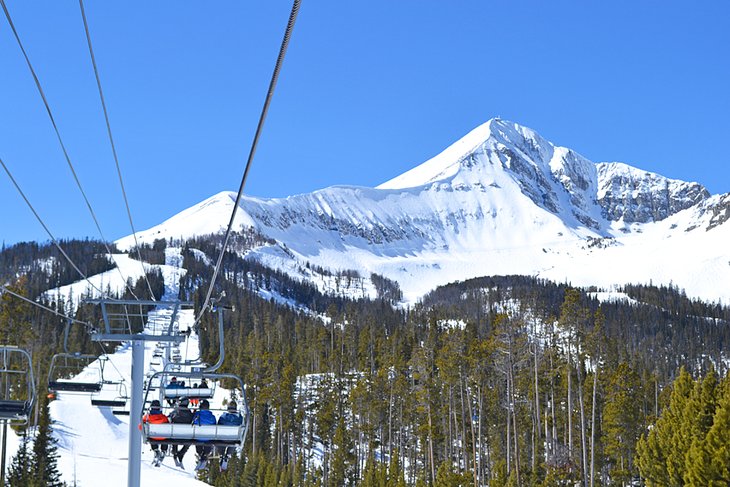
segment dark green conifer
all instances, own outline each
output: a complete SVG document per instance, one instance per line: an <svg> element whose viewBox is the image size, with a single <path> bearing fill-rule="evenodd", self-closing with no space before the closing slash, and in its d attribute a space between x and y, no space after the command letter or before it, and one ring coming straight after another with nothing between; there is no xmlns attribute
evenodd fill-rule
<svg viewBox="0 0 730 487"><path fill-rule="evenodd" d="M52 428L47 398L43 398L41 405L41 412L35 440L33 447L33 454L31 468L33 476L38 485L42 485L48 487L60 487L65 484L61 481L61 476L58 470L57 461L58 456L56 444L56 440L52 435Z"/></svg>
<svg viewBox="0 0 730 487"><path fill-rule="evenodd" d="M28 447L29 439L26 434L24 434L18 450L16 454L12 459L5 479L5 487L25 487L32 485L33 481L31 472L32 452Z"/></svg>

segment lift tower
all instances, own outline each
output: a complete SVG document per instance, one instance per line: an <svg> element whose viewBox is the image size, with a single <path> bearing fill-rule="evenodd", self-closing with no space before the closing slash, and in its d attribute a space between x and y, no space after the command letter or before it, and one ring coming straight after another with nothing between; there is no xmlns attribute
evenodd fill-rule
<svg viewBox="0 0 730 487"><path fill-rule="evenodd" d="M140 487L142 433L135 424L136 418L141 417L144 397L144 356L145 342L182 343L186 338L176 326L177 315L182 308L192 308L193 303L178 301L159 301L98 299L83 301L100 306L105 330L91 334L92 341L107 342L130 342L132 350L128 460L128 487ZM148 326L148 315L150 311L169 314L169 323L165 326L156 320L157 327Z"/></svg>

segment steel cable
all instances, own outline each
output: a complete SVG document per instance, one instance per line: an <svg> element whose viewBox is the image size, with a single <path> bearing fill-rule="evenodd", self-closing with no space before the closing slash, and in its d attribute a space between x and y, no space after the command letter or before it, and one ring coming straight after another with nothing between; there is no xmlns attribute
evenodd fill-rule
<svg viewBox="0 0 730 487"><path fill-rule="evenodd" d="M92 283L87 276L75 263L60 245L60 244L39 215L22 190L3 160L0 157L0 163L15 187L29 208L48 235L52 242L71 265L88 284L101 295L104 296L104 292Z"/></svg>
<svg viewBox="0 0 730 487"><path fill-rule="evenodd" d="M100 98L111 148L125 205L130 227L132 231L138 258L143 270L143 275L148 287L149 292L152 300L156 300L145 271L136 231L134 226L131 212L121 171L115 144L112 132L107 108L100 78L93 49L87 20L83 3L83 0L79 0L79 4L81 12L87 43Z"/></svg>
<svg viewBox="0 0 730 487"><path fill-rule="evenodd" d="M64 318L69 321L83 325L90 329L96 329L93 325L87 322L78 320L46 306L36 302L26 297L16 293L12 291L4 286L0 285L0 294L7 293L30 304L40 308L53 314L60 317Z"/></svg>
<svg viewBox="0 0 730 487"><path fill-rule="evenodd" d="M107 242L92 206L82 186L62 138L58 127L46 97L34 68L24 47L13 22L4 0L0 0L0 4L2 7L6 18L33 78L38 92L42 99L45 108L55 132L58 141L60 145L68 166L72 174L78 188L81 193L101 238L102 242L111 258L114 260L113 253ZM128 290L134 295L133 291L129 286L125 277L121 273L121 269L117 268ZM144 274L146 280L146 271Z"/></svg>
<svg viewBox="0 0 730 487"><path fill-rule="evenodd" d="M201 308L200 312L193 325L194 327L198 325L208 306L229 240L232 229L239 205L260 137L283 62L298 13L300 5L300 0L294 0L290 15L271 79L264 104L250 150L242 178L222 245L205 299Z"/></svg>

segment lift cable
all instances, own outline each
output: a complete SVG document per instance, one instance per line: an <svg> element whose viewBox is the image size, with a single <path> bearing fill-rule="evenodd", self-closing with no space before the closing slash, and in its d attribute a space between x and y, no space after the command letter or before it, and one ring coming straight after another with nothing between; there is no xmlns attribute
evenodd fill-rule
<svg viewBox="0 0 730 487"><path fill-rule="evenodd" d="M133 236L138 258L144 272L144 266L136 233L121 171L115 144L113 137L105 99L93 49L87 20L83 3L83 0L79 0L79 4L83 21L85 33L99 94L105 120L107 131L121 189L131 230ZM150 283L145 272L143 274L152 300L154 300L154 294Z"/></svg>
<svg viewBox="0 0 730 487"><path fill-rule="evenodd" d="M66 148L44 92L36 73L32 65L18 34L4 0L0 0L0 4L2 7L7 20L34 80L35 84L44 104L47 113L49 117L67 163L79 190L82 195L99 233L101 237L101 240L111 258L114 259L113 254L107 240L102 231L99 222L88 198L81 184ZM127 279L122 276L126 286ZM121 274L121 269L117 267Z"/></svg>
<svg viewBox="0 0 730 487"><path fill-rule="evenodd" d="M222 245L206 296L198 316L195 320L193 327L198 324L207 309L229 240L235 218L256 150L259 138L262 131L269 107L283 62L300 6L300 0L294 0L292 8L278 56L269 86L265 101L251 147L245 168Z"/></svg>
<svg viewBox="0 0 730 487"><path fill-rule="evenodd" d="M46 232L53 243L65 258L78 273L89 285L91 287L102 295L104 295L104 292L91 282L88 277L75 263L65 251L36 211L35 209L26 196L2 159L0 157L0 163L13 184L24 200L27 205Z"/></svg>
<svg viewBox="0 0 730 487"><path fill-rule="evenodd" d="M51 232L35 209L2 159L0 157L0 163L13 184L27 205L46 232L53 243L63 256L92 289L96 290L102 297L106 296L105 292L91 282L89 278L77 265L63 249L58 241ZM135 298L138 299L134 294L133 290L129 285L126 278L122 273L114 257L110 254L111 259L113 260L120 275L126 287Z"/></svg>
<svg viewBox="0 0 730 487"><path fill-rule="evenodd" d="M60 312L12 291L6 287L0 284L0 294L7 293L30 304L40 308L51 313L55 315L63 318L69 321L83 325L90 329L96 328L90 323L73 318Z"/></svg>
<svg viewBox="0 0 730 487"><path fill-rule="evenodd" d="M97 328L89 322L78 320L58 311L44 305L12 291L3 285L0 285L0 295L6 293L32 305L65 319L68 322L81 324L91 331ZM106 348L102 342L97 342L102 350L103 355L108 355ZM111 362L112 366L122 378L124 377L117 367Z"/></svg>

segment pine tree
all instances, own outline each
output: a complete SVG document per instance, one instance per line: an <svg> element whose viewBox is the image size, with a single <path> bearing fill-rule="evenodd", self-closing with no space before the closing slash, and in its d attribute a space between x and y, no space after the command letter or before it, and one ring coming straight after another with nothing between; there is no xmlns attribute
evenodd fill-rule
<svg viewBox="0 0 730 487"><path fill-rule="evenodd" d="M399 457L399 453L396 449L391 456L390 463L388 467L388 485L396 487L406 487L404 472L400 464Z"/></svg>
<svg viewBox="0 0 730 487"><path fill-rule="evenodd" d="M352 473L350 467L353 461L351 437L347 434L344 418L340 416L333 439L333 444L334 450L332 454L332 460L329 481L329 485L335 486L350 485Z"/></svg>
<svg viewBox="0 0 730 487"><path fill-rule="evenodd" d="M718 380L714 370L710 370L703 380L697 380L681 414L678 426L674 428L672 439L672 449L668 458L667 466L670 484L679 486L684 485L684 479L688 469L687 454L695 443L702 442L711 427L716 407L716 391Z"/></svg>
<svg viewBox="0 0 730 487"><path fill-rule="evenodd" d="M41 407L41 413L36 436L33 448L33 455L31 465L32 475L37 484L49 487L60 487L64 485L61 480L61 476L57 466L57 453L56 440L52 435L52 429L47 398L44 398Z"/></svg>
<svg viewBox="0 0 730 487"><path fill-rule="evenodd" d="M687 456L687 468L684 478L688 486L693 487L707 486L712 487L717 487L730 485L730 390L724 386L724 391L719 400L713 419L713 423L705 438L694 443Z"/></svg>
<svg viewBox="0 0 730 487"><path fill-rule="evenodd" d="M29 317L31 316L31 308L29 304L7 293L0 293L0 336L3 344L10 344L23 348L27 348L27 345L37 338L33 331ZM6 286L10 291L20 295L27 295L25 288L27 284L27 278L24 276L14 283Z"/></svg>
<svg viewBox="0 0 730 487"><path fill-rule="evenodd" d="M6 478L5 487L27 487L33 483L31 472L31 463L32 459L31 452L28 447L29 439L25 433L21 441L20 446L16 454L13 458L7 472Z"/></svg>
<svg viewBox="0 0 730 487"><path fill-rule="evenodd" d="M606 390L606 402L603 416L604 450L609 462L611 479L617 482L628 482L633 475L633 460L635 447L642 422L640 396L641 388L639 376L625 363L621 363L612 375Z"/></svg>
<svg viewBox="0 0 730 487"><path fill-rule="evenodd" d="M684 425L684 412L693 390L693 380L687 371L682 367L678 377L674 382L669 404L647 436L641 438L637 446L637 463L641 474L649 487L668 486L683 486L682 473L678 478L676 472L684 472L684 456L687 450L678 450L680 431Z"/></svg>
<svg viewBox="0 0 730 487"><path fill-rule="evenodd" d="M365 467L361 473L360 482L360 487L379 487L377 475L378 462L376 462L372 451L368 455Z"/></svg>
<svg viewBox="0 0 730 487"><path fill-rule="evenodd" d="M436 478L434 483L434 487L459 487L463 485L461 476L453 471L453 467L449 461L445 460L440 464L436 474Z"/></svg>

